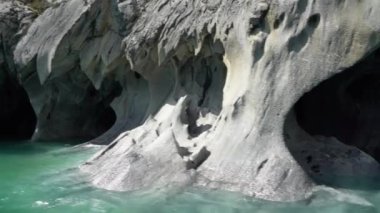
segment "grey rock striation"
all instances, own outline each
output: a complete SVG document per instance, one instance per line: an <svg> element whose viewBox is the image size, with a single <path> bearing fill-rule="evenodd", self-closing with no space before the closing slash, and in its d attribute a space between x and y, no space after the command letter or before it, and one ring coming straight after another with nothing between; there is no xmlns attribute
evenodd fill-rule
<svg viewBox="0 0 380 213"><path fill-rule="evenodd" d="M293 107L302 96L323 81L353 66L380 47L380 2L376 0L359 1L265 0L162 0L158 1L138 0L69 0L56 3L35 20L14 50L14 61L19 79L27 92L37 118L37 125L33 139L94 138L90 143L108 145L80 168L89 174L92 182L98 187L123 191L170 185L195 186L236 191L249 195L272 200L296 200L306 198L316 184L313 177L316 167L308 168L309 156L302 156L310 152L320 165L330 165L332 158L324 159L324 149L341 151L355 149L358 154L335 158L348 165L340 170L349 175L357 171L345 168L356 168L366 174L370 171L379 171L378 163L370 156L349 145L345 145L333 138L314 137L299 125ZM334 166L321 171L328 173ZM351 160L359 155L361 160Z"/></svg>

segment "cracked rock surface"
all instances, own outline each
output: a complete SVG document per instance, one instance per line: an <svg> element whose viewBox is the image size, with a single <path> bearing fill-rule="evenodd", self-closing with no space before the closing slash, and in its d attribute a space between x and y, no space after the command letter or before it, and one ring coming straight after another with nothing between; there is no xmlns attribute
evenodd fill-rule
<svg viewBox="0 0 380 213"><path fill-rule="evenodd" d="M327 1L305 0L135 0L66 0L55 4L49 8L32 23L24 37L18 42L13 54L18 78L27 92L37 118L37 125L33 139L94 138L90 143L106 145L104 149L80 167L89 174L94 185L111 190L127 191L167 185L196 186L235 191L269 200L296 200L306 198L316 183L291 149L296 146L302 130L293 121L288 126L286 120L293 106L301 96L326 79L352 66L369 54L380 47L380 2L376 0L359 1L337 0ZM339 143L332 139L332 146L339 147ZM318 143L316 139L309 139L310 143Z"/></svg>

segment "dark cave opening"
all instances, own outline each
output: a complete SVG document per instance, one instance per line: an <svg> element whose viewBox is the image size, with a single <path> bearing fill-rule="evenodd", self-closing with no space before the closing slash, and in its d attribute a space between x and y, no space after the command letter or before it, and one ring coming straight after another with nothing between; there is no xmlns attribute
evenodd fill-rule
<svg viewBox="0 0 380 213"><path fill-rule="evenodd" d="M17 141L29 140L32 136L35 130L37 119L34 111L32 107L28 96L26 92L9 74L6 70L0 68L0 142Z"/></svg>
<svg viewBox="0 0 380 213"><path fill-rule="evenodd" d="M32 140L37 141L59 141L71 144L78 144L95 139L103 134L107 131L115 124L117 117L115 112L110 105L114 98L120 95L121 91L121 87L118 83L108 79L104 80L100 88L96 89L86 75L81 70L77 69L69 72L56 78L47 84L41 87L39 93L41 92L49 98L41 102L42 106L38 114L37 129ZM38 82L37 76L35 76L33 82Z"/></svg>
<svg viewBox="0 0 380 213"><path fill-rule="evenodd" d="M70 72L70 74L61 76L55 81L43 86L40 85L37 75L33 75L28 81L21 86L15 77L11 76L8 71L7 67L0 66L0 142L30 141L62 142L72 144L78 144L96 138L101 135L112 127L116 120L116 115L110 104L114 98L120 95L120 86L114 82L106 81L100 91L96 90L84 74ZM36 114L31 103L40 103L40 110ZM38 97L44 97L42 101ZM31 96L27 92L31 92Z"/></svg>
<svg viewBox="0 0 380 213"><path fill-rule="evenodd" d="M344 144L354 146L370 155L380 163L380 49L378 49L359 62L355 65L340 73L326 80L304 95L295 105L294 110L299 126L308 133L313 136L320 135L328 137L334 137Z"/></svg>

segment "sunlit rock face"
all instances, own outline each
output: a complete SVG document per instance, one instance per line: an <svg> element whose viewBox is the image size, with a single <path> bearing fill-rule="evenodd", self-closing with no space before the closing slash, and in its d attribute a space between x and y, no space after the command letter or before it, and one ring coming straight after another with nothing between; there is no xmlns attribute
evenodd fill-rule
<svg viewBox="0 0 380 213"><path fill-rule="evenodd" d="M304 159L302 155L302 147L316 147L319 142L299 126L293 108L295 103L307 92L324 80L351 67L380 46L380 2L376 0L358 1L344 1L280 0L264 1L240 0L236 1L220 0L214 1L192 0L154 1L71 0L63 1L48 9L36 19L14 51L14 59L19 76L28 94L37 117L37 126L34 139L47 139L81 135L93 137L113 125L104 134L89 142L108 146L80 168L90 174L91 180L96 186L112 190L126 191L166 185L195 186L235 191L270 200L295 200L305 198L316 183L306 165L308 158ZM330 145L345 148L339 141Z"/></svg>

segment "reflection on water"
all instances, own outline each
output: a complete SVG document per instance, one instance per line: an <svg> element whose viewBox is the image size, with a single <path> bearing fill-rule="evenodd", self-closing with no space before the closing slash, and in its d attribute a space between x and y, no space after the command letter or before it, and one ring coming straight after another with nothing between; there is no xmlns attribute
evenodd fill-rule
<svg viewBox="0 0 380 213"><path fill-rule="evenodd" d="M0 212L83 212L116 212L139 213L172 213L180 212L187 213L225 213L254 212L280 213L289 212L293 213L302 212L378 212L380 208L380 191L374 190L358 190L336 189L321 186L317 188L309 200L292 203L271 202L253 199L232 193L212 192L206 192L199 189L190 189L184 190L169 189L153 192L118 193L93 188L85 182L85 178L74 168L98 150L98 148L76 148L59 144L20 143L16 145L12 144L4 145L0 151Z"/></svg>

